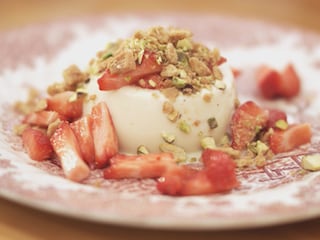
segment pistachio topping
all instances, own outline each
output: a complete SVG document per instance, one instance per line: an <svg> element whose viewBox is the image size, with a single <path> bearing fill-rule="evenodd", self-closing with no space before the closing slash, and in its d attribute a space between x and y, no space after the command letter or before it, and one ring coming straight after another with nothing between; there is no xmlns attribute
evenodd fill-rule
<svg viewBox="0 0 320 240"><path fill-rule="evenodd" d="M286 130L288 128L288 124L285 120L281 119L277 121L276 120L275 127L282 130Z"/></svg>
<svg viewBox="0 0 320 240"><path fill-rule="evenodd" d="M186 161L187 158L186 153L184 149L178 146L164 142L166 143L160 143L159 147L162 152L171 153L172 153L177 160L178 162L182 162Z"/></svg>
<svg viewBox="0 0 320 240"><path fill-rule="evenodd" d="M143 154L144 155L149 153L149 151L146 146L142 145L139 145L137 149L137 154Z"/></svg>
<svg viewBox="0 0 320 240"><path fill-rule="evenodd" d="M113 43L107 45L106 48L97 54L95 59L90 62L89 72L92 74L100 74L107 70L112 74L123 74L135 70L139 65L143 63L145 56L153 56L157 64L161 66L159 83L153 88L162 89L174 87L184 94L190 95L198 92L203 88L213 87L215 79L223 80L223 76L220 70L219 65L225 61L217 49L211 50L203 45L194 41L191 32L181 29L157 27L153 27L145 31L138 31L126 40L121 39ZM141 81L138 85L144 88L148 86Z"/></svg>
<svg viewBox="0 0 320 240"><path fill-rule="evenodd" d="M305 170L316 171L320 170L320 154L316 153L318 154L315 154L307 155L302 158L302 163L301 161L302 166Z"/></svg>
<svg viewBox="0 0 320 240"><path fill-rule="evenodd" d="M212 137L205 137L200 140L200 144L203 149L212 149L216 148L216 144L214 138Z"/></svg>
<svg viewBox="0 0 320 240"><path fill-rule="evenodd" d="M170 144L174 142L176 138L175 135L169 133L163 132L161 135L163 140L168 143L170 143Z"/></svg>
<svg viewBox="0 0 320 240"><path fill-rule="evenodd" d="M178 123L178 127L182 132L187 133L187 134L191 132L191 126L184 120L183 120Z"/></svg>
<svg viewBox="0 0 320 240"><path fill-rule="evenodd" d="M210 129L214 129L218 127L218 124L216 118L212 117L213 118L209 118L207 121L208 124Z"/></svg>

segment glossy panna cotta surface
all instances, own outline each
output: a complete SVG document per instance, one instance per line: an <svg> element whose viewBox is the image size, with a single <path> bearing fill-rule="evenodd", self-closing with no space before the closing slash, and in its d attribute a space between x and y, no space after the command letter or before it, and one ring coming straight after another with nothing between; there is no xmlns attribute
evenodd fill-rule
<svg viewBox="0 0 320 240"><path fill-rule="evenodd" d="M85 112L89 113L93 105L101 101L107 102L119 140L120 147L120 151L126 153L136 153L139 146L142 145L152 152L160 152L159 146L163 141L163 135L171 135L175 137L175 144L181 147L187 152L197 152L201 150L200 143L201 138L210 136L214 138L216 142L220 141L226 133L235 104L236 100L236 92L234 84L234 78L230 67L226 63L221 65L220 69L223 74L223 80L216 85L213 85L209 88L204 88L200 91L191 95L185 95L181 93L173 100L169 99L163 91L152 89L145 89L135 86L126 86L116 90L106 91L99 90L96 80L91 80L87 87L88 92L95 95L95 99L87 102L85 106ZM170 103L178 113L178 119L172 121L164 109L165 103ZM216 121L215 126L211 126L210 121Z"/></svg>
<svg viewBox="0 0 320 240"><path fill-rule="evenodd" d="M192 33L186 30L170 28L155 27L145 31L138 31L130 38L111 43L92 60L89 66L89 82L84 86L88 97L85 105L84 112L89 113L94 105L102 101L107 104L116 130L119 141L120 152L135 154L138 148L142 146L149 152L167 151L162 148L164 142L171 145L164 147L177 147L188 153L201 152L201 138L210 137L218 144L227 131L231 116L237 101L233 72L226 59L221 56L217 48L211 50L205 46L192 40Z"/></svg>

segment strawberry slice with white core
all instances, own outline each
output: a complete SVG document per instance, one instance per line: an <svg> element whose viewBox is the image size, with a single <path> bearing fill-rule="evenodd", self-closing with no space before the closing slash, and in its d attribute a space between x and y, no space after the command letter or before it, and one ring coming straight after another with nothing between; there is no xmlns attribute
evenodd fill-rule
<svg viewBox="0 0 320 240"><path fill-rule="evenodd" d="M37 112L33 112L27 115L23 121L25 123L36 126L43 127L47 127L52 123L59 119L59 115L57 112L53 111L49 111L43 110L44 111Z"/></svg>
<svg viewBox="0 0 320 240"><path fill-rule="evenodd" d="M110 158L111 158L117 154L119 149L118 144L118 140L116 132L114 126L107 104L104 102L100 102L92 108L91 116L92 120L92 133L94 145L95 153L94 151L95 157L95 164L97 168L102 168L106 166L109 162Z"/></svg>
<svg viewBox="0 0 320 240"><path fill-rule="evenodd" d="M90 169L82 159L80 149L78 144L77 139L72 130L68 122L62 122L56 130L50 139L50 141L61 163L62 168L64 173L67 178L73 181L79 182L87 178L90 173Z"/></svg>
<svg viewBox="0 0 320 240"><path fill-rule="evenodd" d="M59 114L63 116L69 121L73 121L81 117L83 112L83 99L81 98L76 98L75 92L70 91L66 91L57 94L47 99L47 110L50 110L58 112Z"/></svg>
<svg viewBox="0 0 320 240"><path fill-rule="evenodd" d="M110 166L104 170L104 177L108 179L136 178L138 179L149 178L155 178L159 177L169 168L176 166L176 161L173 155L169 153L152 153L154 154L136 155L127 155L119 154L110 159Z"/></svg>
<svg viewBox="0 0 320 240"><path fill-rule="evenodd" d="M92 121L91 117L87 116L83 116L83 117L74 122L73 121L70 125L78 141L82 157L85 162L93 169L95 161L94 146L92 132Z"/></svg>
<svg viewBox="0 0 320 240"><path fill-rule="evenodd" d="M273 134L270 135L269 140L270 149L276 154L279 153L290 151L304 144L306 144L310 142L311 141L312 133L310 125L307 123L300 123L302 124L297 124L291 125L285 130L275 130Z"/></svg>
<svg viewBox="0 0 320 240"><path fill-rule="evenodd" d="M23 144L30 158L34 160L41 161L48 159L53 156L53 149L51 145L50 141L47 135L42 131L38 129L28 128L22 132L22 138Z"/></svg>

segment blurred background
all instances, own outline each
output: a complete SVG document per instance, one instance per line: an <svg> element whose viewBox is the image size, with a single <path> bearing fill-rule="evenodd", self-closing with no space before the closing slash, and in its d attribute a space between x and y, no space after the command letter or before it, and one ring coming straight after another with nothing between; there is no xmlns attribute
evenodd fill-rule
<svg viewBox="0 0 320 240"><path fill-rule="evenodd" d="M12 28L20 27L38 22L45 22L54 20L92 15L97 15L119 12L158 12L169 11L210 13L214 13L232 15L254 18L302 27L314 30L320 31L320 0L127 0L33 0L0 0L0 31Z"/></svg>

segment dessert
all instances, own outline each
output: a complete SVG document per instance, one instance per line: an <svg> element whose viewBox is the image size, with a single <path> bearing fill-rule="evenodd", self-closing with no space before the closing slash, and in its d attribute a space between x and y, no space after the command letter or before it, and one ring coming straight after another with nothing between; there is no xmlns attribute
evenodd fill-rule
<svg viewBox="0 0 320 240"><path fill-rule="evenodd" d="M73 64L63 72L64 81L48 87L48 97L43 98L33 94L25 103L16 103L16 109L24 114L24 122L15 129L21 135L26 150L31 158L38 161L57 159L66 177L79 183L89 177L92 169L102 169L105 179L133 178L137 179L150 178L156 179L159 192L170 195L198 195L229 191L239 186L235 169L245 167L261 167L276 154L291 150L309 142L311 138L311 129L308 123L289 124L285 112L274 109L266 109L251 101L239 103L234 83L234 73L241 74L240 70L232 69L216 48L211 50L199 43L193 41L190 31L171 28L154 27L146 31L138 31L132 37L109 44L90 62L87 70L83 71ZM299 91L299 78L290 64L283 73L272 73L272 69L259 70L257 83L264 97L268 98L281 97L294 97ZM289 84L294 79L298 88L291 91ZM270 92L268 86L275 83L275 92ZM197 162L196 169L191 163Z"/></svg>
<svg viewBox="0 0 320 240"><path fill-rule="evenodd" d="M151 152L158 152L164 136L169 135L175 138L174 143L188 153L201 151L200 141L203 137L212 136L218 144L225 134L237 100L232 71L230 67L220 55L217 49L212 51L200 44L193 42L189 31L173 29L154 28L146 32L138 32L132 37L107 46L103 53L96 58L90 66L91 74L90 82L86 87L88 94L94 97L85 104L85 112L90 112L92 106L101 101L107 102L110 111L116 128L120 146L120 151L124 153L136 153L139 146L143 145Z"/></svg>

